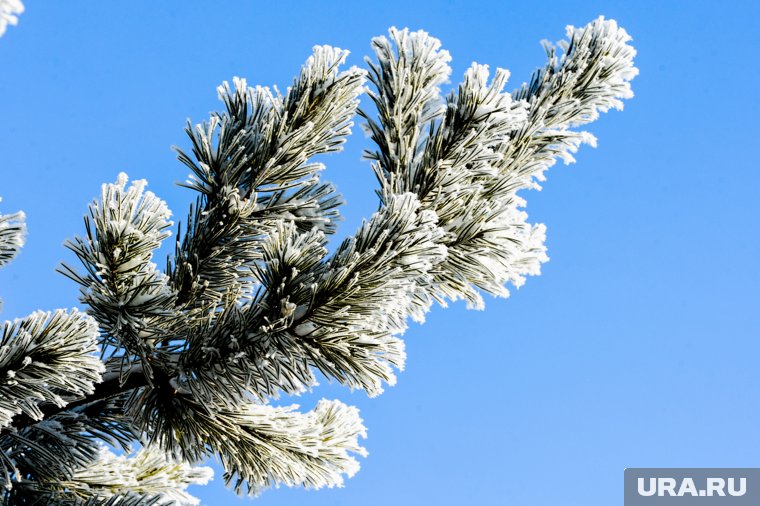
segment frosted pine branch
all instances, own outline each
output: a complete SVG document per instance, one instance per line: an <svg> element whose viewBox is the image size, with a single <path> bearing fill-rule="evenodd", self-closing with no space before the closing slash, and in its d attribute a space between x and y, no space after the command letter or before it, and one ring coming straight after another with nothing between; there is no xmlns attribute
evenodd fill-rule
<svg viewBox="0 0 760 506"><path fill-rule="evenodd" d="M258 274L265 295L255 299L240 316L234 344L212 332L208 334L212 339L191 344L183 359L183 372L190 389L199 382L221 381L219 371L240 376L243 358L253 362L247 369L247 381L259 397L276 394L278 390L296 392L315 383L310 365L346 385L363 388L373 396L382 392L382 382L395 383L394 367L401 368L404 362L403 342L396 337L405 330L408 316L421 321L432 300L418 286L430 282L428 271L445 257L445 248L436 243L443 233L436 225L434 213L419 212L419 204L413 193L394 197L351 238L345 241L331 259L324 261L326 253L324 235L317 230L301 235L294 226L285 226L272 233L264 249L264 260ZM210 375L203 371L212 363L218 364L224 355L235 361Z"/></svg>
<svg viewBox="0 0 760 506"><path fill-rule="evenodd" d="M406 319L411 316L420 319L431 303L417 287L434 263L440 262L446 251L435 242L441 234L435 223L435 216L431 213L418 213L419 205L413 193L394 197L363 226L355 236L343 242L315 282L312 295L305 293L302 299L291 300L300 314L289 330L305 342L310 362L327 375L349 386L364 388L371 396L382 392L381 382L396 383L392 367L402 368L405 358L402 341L395 337L406 329Z"/></svg>
<svg viewBox="0 0 760 506"><path fill-rule="evenodd" d="M234 89L226 82L217 90L227 112L213 114L209 122L185 129L193 144L192 156L178 149L179 159L193 171L187 185L201 192L196 208L191 211L184 239L178 245L171 276L183 302L190 302L199 297L206 301L217 299L234 284L239 296L253 290L245 274L259 258L259 244L277 220L293 221L304 231L316 226L328 232L333 232L338 218L337 207L341 202L332 185L320 183L317 174L324 166L309 161L313 156L339 150L350 130L359 95L363 88L364 72L355 68L338 72L349 52L327 46L317 46L284 97L265 88L250 88L242 78L233 80Z"/></svg>
<svg viewBox="0 0 760 506"><path fill-rule="evenodd" d="M104 368L102 362L92 354L97 350L96 345L97 327L91 319L75 310L68 312L60 310L53 313L37 312L25 318L5 323L0 336L0 374L3 378L0 388L0 427L7 425L15 414L24 413L34 418L42 418L37 404L49 402L63 406L71 397L92 392L95 383L99 381Z"/></svg>
<svg viewBox="0 0 760 506"><path fill-rule="evenodd" d="M45 422L40 406L46 402L62 407L73 399L93 392L95 383L99 382L105 365L93 354L97 349L97 326L91 318L75 310L68 312L60 310L53 313L36 312L26 318L4 323L0 338L0 428L9 425L15 415L23 414L33 420ZM17 472L17 464L5 451L0 453L0 470L4 475L6 488L11 487L11 476Z"/></svg>
<svg viewBox="0 0 760 506"><path fill-rule="evenodd" d="M124 414L126 396L122 394L114 397L102 399L83 406L73 402L56 414L48 414L43 421L26 426L15 432L7 432L0 441L0 450L14 467L15 482L25 480L30 483L40 483L55 484L62 481L71 480L75 471L91 464L98 454L98 450L103 443L120 447L126 452L137 439L132 429L132 423ZM7 481L6 491L16 494L17 484Z"/></svg>
<svg viewBox="0 0 760 506"><path fill-rule="evenodd" d="M519 189L537 187L534 179L543 179L543 171L559 157L568 162L582 142L594 143L591 134L571 131L569 127L591 121L611 107L622 107L621 99L632 97L628 82L637 74L632 62L635 52L627 43L631 38L613 22L601 18L582 29L568 28L569 41L561 43L566 53L560 58L549 48L549 62L545 69L536 73L530 83L511 95L503 91L509 72L499 68L489 84L487 67L475 64L467 71L457 93L449 94L445 115L439 120L429 122L429 135L416 141L415 146L400 148L379 135L380 129L369 119L368 128L380 149L369 157L380 161L375 170L387 194L413 190L418 193L424 207L436 212L440 225L446 232L444 243L450 251L447 260L435 269L435 281L428 290L441 302L463 298L473 307L483 307L479 289L495 295L507 296L506 282L520 287L526 274L540 273L540 264L548 259L543 244L544 226L526 224L527 215L517 209L524 206L524 200L515 194ZM392 85L394 79L380 75L374 81L381 104L398 102L407 91ZM424 78L429 66L421 56L411 53L408 68L411 83ZM376 51L380 66L393 69L393 51ZM412 162L391 167L385 160L403 160L410 149L423 154ZM392 119L379 106L381 122L392 123ZM406 55L399 42L398 53ZM408 130L414 121L406 120Z"/></svg>
<svg viewBox="0 0 760 506"><path fill-rule="evenodd" d="M24 243L26 233L25 216L23 212L18 212L10 215L0 215L0 267L11 261L19 252Z"/></svg>
<svg viewBox="0 0 760 506"><path fill-rule="evenodd" d="M167 229L171 226L170 212L164 203L151 192L145 192L145 180L136 181L127 189L127 176L123 172L116 183L103 185L101 199L90 205L90 217L85 220L87 237L77 237L65 245L77 255L86 270L86 274L79 274L72 268L64 265L61 271L81 285L81 301L89 307L89 312L98 322L102 337L102 346L125 350L124 359L127 364L134 355L142 360L145 372L151 374L151 362L148 358L156 341L164 337L161 328L166 328L174 315L172 310L176 296L169 285L167 278L152 261L153 253L170 234Z"/></svg>
<svg viewBox="0 0 760 506"><path fill-rule="evenodd" d="M511 172L523 187L539 187L536 181L544 181L543 172L559 158L568 163L575 161L572 155L582 143L596 145L596 139L588 132L576 132L571 128L589 123L611 108L622 110L623 100L634 97L629 82L639 73L632 63L637 51L628 44L632 38L614 21L600 18L580 29L569 25L566 30L569 40L558 43L562 54L558 55L555 46L545 42L548 59L546 66L534 73L531 80L513 93L514 99L527 101L529 105L529 118L501 149L504 162L500 168L502 172Z"/></svg>
<svg viewBox="0 0 760 506"><path fill-rule="evenodd" d="M387 174L402 170L412 170L418 155L418 146L426 124L439 116L442 112L439 86L448 80L451 70L448 64L451 58L448 52L440 49L441 43L423 31L411 32L394 28L389 29L390 40L383 36L372 39L372 47L377 59L376 63L367 57L365 60L370 69L370 79L378 92L369 91L369 95L377 108L379 119L376 123L369 114L361 112L366 121L365 129L378 145L378 151L368 153L368 157L378 161L378 169Z"/></svg>
<svg viewBox="0 0 760 506"><path fill-rule="evenodd" d="M318 374L374 396L393 383L406 358L402 336L410 319L422 323L432 304L464 299L470 307L483 308L483 293L505 297L547 262L544 224L529 223L523 191L535 188L558 158L568 163L581 144L596 142L591 134L576 130L632 96L630 81L636 74L630 38L615 22L600 18L583 28L567 28L568 41L546 46L548 62L515 92L504 91L510 72L473 62L458 86L442 98L441 87L450 79L450 55L427 32L392 29L371 43L376 59L367 61L369 73L353 67L342 71L347 51L318 45L284 95L275 88L251 87L239 77L217 89L225 109L199 124L188 123L189 151L177 150L179 160L192 172L184 186L198 193L163 273L152 261L171 224L169 208L138 181L128 187L125 174L104 189L85 220L86 234L67 243L84 265L84 273L64 265L62 271L82 286L81 300L97 323L80 313L37 314L5 325L0 356L0 428L0 464L5 472L7 501L54 500L61 504L194 504L184 487L209 476L192 465L214 455L223 463L226 481L238 492L255 495L270 486L338 487L359 469L356 457L367 454L358 441L366 433L356 409L335 401L321 401L311 413L267 404L275 398L313 388ZM380 184L378 210L330 254L327 240L335 230L341 197L320 175L325 167L313 157L338 151L350 133L367 76L374 88L368 93L378 112L359 111L375 147L366 153ZM0 264L17 254L24 234L22 215L0 218ZM100 442L125 448L138 444L144 449L129 459L101 451ZM98 349L109 357L105 365L90 353ZM77 332L56 321L78 320ZM46 352L34 359L31 342Z"/></svg>
<svg viewBox="0 0 760 506"><path fill-rule="evenodd" d="M358 471L359 465L353 454L366 456L367 452L359 443L359 438L367 436L356 409L340 402L323 400L310 412L303 414L294 411L296 405L289 408L276 408L265 406L252 406L238 411L223 411L218 414L219 433L210 435L225 469L224 480L240 493L244 486L249 494L257 494L265 488L282 485L316 488L343 486L344 475L351 477Z"/></svg>
<svg viewBox="0 0 760 506"><path fill-rule="evenodd" d="M246 403L235 406L215 407L197 402L190 396L180 394L172 399L172 406L162 405L158 393L144 391L133 412L141 428L153 426L158 429L158 437L153 443L169 454L187 461L196 462L216 453L225 468L225 482L233 484L236 491L256 495L266 487L283 485L316 488L339 486L343 485L343 474L351 476L360 468L353 454L366 456L366 451L358 444L358 438L366 435L356 408L347 406L338 401L321 401L313 411L303 414L294 411L297 406L286 408Z"/></svg>
<svg viewBox="0 0 760 506"><path fill-rule="evenodd" d="M204 485L213 477L213 469L206 467L196 467L169 459L163 452L157 449L145 448L130 456L118 456L102 446L92 461L86 466L79 468L66 480L44 483L24 482L18 487L23 497L31 496L41 503L70 504L82 504L88 501L103 503L111 499L120 505L133 498L140 500L135 504L149 504L153 501L159 504L174 504L197 505L201 502L187 492L186 488L191 484Z"/></svg>

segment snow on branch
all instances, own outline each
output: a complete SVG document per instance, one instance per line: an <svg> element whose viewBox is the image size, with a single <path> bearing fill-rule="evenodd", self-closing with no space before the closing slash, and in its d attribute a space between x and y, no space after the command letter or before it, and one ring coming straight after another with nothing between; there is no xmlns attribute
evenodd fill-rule
<svg viewBox="0 0 760 506"><path fill-rule="evenodd" d="M184 462L176 461L167 457L165 453L155 448L144 448L130 456L117 456L103 447L97 460L85 468L75 472L71 482L60 484L71 491L84 484L88 493L102 497L124 494L131 492L148 497L159 496L161 501L173 501L180 504L197 505L201 502L186 492L187 487L192 484L205 485L213 476L213 470L209 467L194 467Z"/></svg>
<svg viewBox="0 0 760 506"><path fill-rule="evenodd" d="M437 244L444 232L436 225L434 213L422 211L414 193L392 197L354 236L344 241L333 256L326 260L325 236L318 230L300 234L293 224L283 224L273 231L263 247L263 257L257 276L262 288L259 295L236 317L234 312L220 314L209 329L234 329L227 333L213 330L191 339L180 361L187 388L204 396L211 394L211 384L244 374L248 392L263 399L281 392L295 393L314 384L313 367L344 384L363 389L373 396L382 392L382 382L395 383L393 368L402 368L404 361L403 343L397 336L405 331L409 316L421 322L433 299L420 287L433 281L428 272L445 257L445 247ZM235 318L236 324L220 322Z"/></svg>
<svg viewBox="0 0 760 506"><path fill-rule="evenodd" d="M177 305L186 308L201 307L217 304L227 293L239 298L252 290L251 278L245 272L258 257L253 240L267 229L266 225L258 226L251 217L255 209L254 201L241 198L239 189L224 185L216 191L214 199L210 201L201 196L189 212L184 237L181 227L178 227L174 259L168 266L172 286L177 295Z"/></svg>
<svg viewBox="0 0 760 506"><path fill-rule="evenodd" d="M566 28L567 39L558 43L561 53L557 55L557 48L544 40L548 61L545 67L536 71L529 82L513 93L516 100L526 100L546 110L545 115L546 126L577 126L596 120L601 112L607 112L611 107L622 111L623 105L622 99L629 99L634 96L629 82L639 73L632 63L637 51L628 43L632 40L629 34L614 21L601 17L579 29L571 25Z"/></svg>
<svg viewBox="0 0 760 506"><path fill-rule="evenodd" d="M365 71L354 66L339 74L338 69L350 52L328 46L314 46L314 51L302 68L301 72L283 98L282 121L279 127L278 144L274 156L266 161L264 170L258 178L259 184L281 184L286 183L313 171L317 167L313 165L307 173L303 162L318 154L339 151L351 131L353 120L359 101L358 97L364 89Z"/></svg>
<svg viewBox="0 0 760 506"><path fill-rule="evenodd" d="M434 281L431 287L445 305L446 300L464 299L471 308L481 309L485 306L480 290L495 296L507 297L510 293L505 284L509 283L518 288L524 284L526 275L539 275L541 263L548 261L545 244L545 226L541 224L531 224L527 222L528 215L519 208L525 205L522 199L513 195L485 198L481 190L455 196L440 208L443 213L456 213L457 218L449 222L445 228L449 231L451 239L447 244L449 254L444 262L433 269Z"/></svg>
<svg viewBox="0 0 760 506"><path fill-rule="evenodd" d="M192 142L194 158L178 149L179 159L191 169L193 174L187 185L207 194L224 185L240 188L243 196L249 197L262 186L285 187L322 169L322 164L307 163L314 155L338 151L351 131L352 122L365 79L365 71L354 67L339 73L339 69L349 52L328 46L315 46L313 55L306 61L299 75L283 97L267 88L249 87L244 79L234 78L232 87L225 81L218 89L219 98L226 104L226 113L213 113L210 121L192 127L188 125L186 131Z"/></svg>
<svg viewBox="0 0 760 506"><path fill-rule="evenodd" d="M124 416L124 394L81 405L73 404L73 408L48 416L43 420L15 431L7 431L0 440L0 451L16 469L13 477L14 481L10 487L6 484L7 489L17 493L36 488L23 477L32 475L40 482L52 485L65 481L72 480L75 471L91 464L97 457L99 448L105 443L129 451L131 445L139 440L132 430L131 421Z"/></svg>
<svg viewBox="0 0 760 506"><path fill-rule="evenodd" d="M325 374L352 387L360 387L373 396L382 392L382 382L396 383L392 367L403 368L404 358L403 343L397 336L405 331L409 316L421 321L431 302L430 298L418 288L425 281L432 266L442 261L446 249L437 243L443 233L436 225L436 215L422 211L415 194L394 195L369 221L363 224L354 236L344 241L327 263L324 273L317 279L311 301L300 310L291 332L310 345L306 347L312 363Z"/></svg>
<svg viewBox="0 0 760 506"><path fill-rule="evenodd" d="M359 464L354 455L366 456L368 452L359 444L359 439L367 436L357 409L337 401L321 400L312 411L303 414L295 411L298 406L283 408L249 405L233 411L219 413L218 417L223 433L212 435L211 445L219 455L225 470L224 479L240 494L244 489L251 495L256 495L266 488L282 485L291 487L298 486L313 489L343 487L344 476L351 478L359 469ZM230 431L232 437L222 437Z"/></svg>

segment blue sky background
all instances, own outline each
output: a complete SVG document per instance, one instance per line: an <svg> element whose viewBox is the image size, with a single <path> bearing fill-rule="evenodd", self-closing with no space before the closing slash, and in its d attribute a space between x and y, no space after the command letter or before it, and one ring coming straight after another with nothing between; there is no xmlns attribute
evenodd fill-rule
<svg viewBox="0 0 760 506"><path fill-rule="evenodd" d="M473 60L511 69L515 88L544 60L540 39L560 40L566 24L583 25L600 14L617 19L634 37L641 74L633 83L636 97L588 128L599 138L599 147L582 149L575 166L554 166L542 192L524 193L532 220L547 223L550 263L508 300L489 298L484 312L467 311L462 304L432 311L425 326L413 325L406 334L408 363L397 385L375 400L329 384L296 401L310 409L320 397L337 397L359 406L370 433L361 471L342 490L270 490L257 500L259 505L622 505L624 467L760 467L760 352L759 189L757 154L760 76L755 56L760 15L757 2L732 2L728 8L713 2L331 2L271 2L27 1L20 23L0 39L0 210L27 212L30 236L20 257L0 272L0 296L6 301L1 319L20 317L34 310L75 306L78 289L54 270L62 259L72 260L62 241L83 232L82 216L103 182L113 182L120 171L142 179L183 219L193 194L173 185L188 173L175 159L170 145L188 146L182 131L187 117L197 123L219 106L214 87L237 74L254 84L287 86L316 43L351 49L350 64L360 64L372 38L393 25L430 31L452 52L454 84ZM341 154L328 157L325 178L336 182L347 200L339 236L347 235L376 208L373 175L360 153L368 142L358 131ZM219 472L214 484L194 491L207 504L244 504L223 488Z"/></svg>

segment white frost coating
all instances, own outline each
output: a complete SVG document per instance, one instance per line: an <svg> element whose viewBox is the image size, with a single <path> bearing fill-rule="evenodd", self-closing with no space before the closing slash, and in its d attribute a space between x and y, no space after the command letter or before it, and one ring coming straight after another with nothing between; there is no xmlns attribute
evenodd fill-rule
<svg viewBox="0 0 760 506"><path fill-rule="evenodd" d="M623 108L623 100L633 98L630 82L638 73L633 60L637 51L628 43L633 39L614 21L601 17L579 29L568 25L566 32L571 41L558 42L559 54L556 46L545 42L549 60L545 68L535 73L530 83L513 93L514 97L529 103L530 111L522 131L504 151L505 159L509 161L503 169L514 173L523 188L540 188L537 181L545 180L543 172L559 158L566 163L573 163L573 154L581 144L596 145L596 139L589 133L576 131L571 129L596 120L603 111Z"/></svg>
<svg viewBox="0 0 760 506"><path fill-rule="evenodd" d="M172 460L162 450L144 447L131 456L118 456L102 446L95 462L87 467L75 472L71 480L60 484L73 491L84 489L89 493L104 499L131 492L150 498L158 497L161 504L168 502L179 505L199 505L201 500L189 494L186 490L189 485L206 485L213 477L213 470L209 467L193 466L187 463Z"/></svg>
<svg viewBox="0 0 760 506"><path fill-rule="evenodd" d="M103 268L106 275L110 272L122 274L130 272L137 274L155 271L155 265L150 263L153 251L163 239L171 235L167 229L173 224L169 219L171 214L165 202L159 199L151 192L143 190L148 183L144 180L135 180L127 190L128 175L121 172L115 184L104 184L101 193L101 200L90 205L90 213L95 223L99 238L99 242L89 244L93 261Z"/></svg>
<svg viewBox="0 0 760 506"><path fill-rule="evenodd" d="M302 413L295 411L299 406L275 407L264 405L249 405L234 411L223 411L218 414L219 430L224 431L225 437L221 434L216 435L220 440L215 446L226 472L225 479L228 483L234 483L237 491L242 492L243 482L235 481L238 477L247 482L250 495L256 495L266 488L274 486L302 486L307 488L342 487L344 483L344 476L352 477L360 467L355 455L366 456L368 451L359 444L359 439L366 437L366 430L359 415L357 408L346 405L339 401L322 399L312 412Z"/></svg>
<svg viewBox="0 0 760 506"><path fill-rule="evenodd" d="M0 37L4 34L8 25L16 25L18 21L18 15L24 12L24 4L19 0L0 0Z"/></svg>
<svg viewBox="0 0 760 506"><path fill-rule="evenodd" d="M296 326L293 331L297 335L301 337L308 335L315 331L317 329L317 325L314 322L306 321Z"/></svg>
<svg viewBox="0 0 760 506"><path fill-rule="evenodd" d="M22 210L13 214L7 215L0 215L0 267L11 261L19 252L25 243L26 227L25 223L26 217Z"/></svg>
<svg viewBox="0 0 760 506"><path fill-rule="evenodd" d="M416 147L423 137L427 122L437 118L445 111L440 98L440 85L448 81L451 71L449 64L451 57L448 51L442 50L440 41L421 30L412 32L391 27L389 31L390 40L383 35L372 39L372 47L378 62L365 59L370 68L369 77L379 91L367 91L377 104L379 115L379 124L369 119L364 127L366 133L376 140L381 147L385 146L393 156L383 158L383 148L376 154L386 170L403 169L409 170L417 157Z"/></svg>
<svg viewBox="0 0 760 506"><path fill-rule="evenodd" d="M633 58L637 53L628 43L633 39L624 28L618 26L616 20L606 20L602 16L590 24L580 28L569 25L566 28L567 37L579 44L582 50L576 50L572 57L591 63L593 50L583 44L595 39L600 41L604 48L603 56L598 59L598 67L612 71L610 76L603 80L597 78L594 84L605 87L605 91L597 91L598 97L595 104L599 112L607 112L611 107L622 111L623 107L622 99L632 99L634 95L629 82L640 73L637 68L633 66ZM590 120L598 118L598 113L589 115ZM565 42L563 49L568 48ZM563 60L567 57L563 55Z"/></svg>
<svg viewBox="0 0 760 506"><path fill-rule="evenodd" d="M516 193L522 189L540 189L538 182L545 180L544 171L560 158L567 164L575 161L573 155L581 144L597 145L595 137L587 132L576 132L572 128L595 120L601 112L622 107L622 100L632 97L630 81L638 72L633 65L635 51L628 43L631 37L614 22L600 18L582 28L568 27L567 33L573 43L559 43L564 52L560 57L553 45L546 45L549 56L547 67L535 74L530 84L511 94L503 91L509 72L498 68L490 84L488 66L473 63L467 71L457 93L450 96L446 114L429 139L421 141L426 156L404 166L405 153L421 150L413 145L402 150L388 139L388 132L412 130L413 121L385 113L383 105L403 102L406 91L395 85L394 75L382 74L376 81L381 104L379 110L384 133L379 133L370 121L368 128L381 150L371 157L377 160L376 172L385 177L384 186L387 193L422 190L424 206L436 212L439 224L447 233L443 243L449 248L446 262L434 268L435 280L426 288L442 301L465 299L470 307L483 308L482 290L498 296L508 296L507 283L519 288L525 281L525 275L538 275L541 263L547 262L544 226L527 224L527 215L520 209L526 204ZM422 57L407 62L395 72L412 82L429 71ZM383 53L376 50L379 60L395 63Z"/></svg>
<svg viewBox="0 0 760 506"><path fill-rule="evenodd" d="M58 310L53 313L38 311L24 318L5 322L0 331L0 373L12 378L13 382L0 382L0 427L7 426L15 415L23 413L38 421L43 417L38 405L42 402L51 402L63 407L66 403L60 395L85 395L93 392L95 384L99 382L105 369L103 364L94 354L97 350L98 327L95 321L90 317L74 309L70 311Z"/></svg>
<svg viewBox="0 0 760 506"><path fill-rule="evenodd" d="M145 189L146 180L133 181L129 187L126 173L120 173L115 183L102 185L101 198L89 206L90 216L86 222L89 231L85 237L77 237L65 243L89 269L85 275L77 274L73 268L64 265L64 271L83 286L81 300L90 306L90 312L99 322L109 344L127 348L132 353L143 355L151 346L151 340L140 337L142 330L150 327L146 319L171 315L173 292L166 277L152 261L153 253L170 234L171 214L166 203Z"/></svg>
<svg viewBox="0 0 760 506"><path fill-rule="evenodd" d="M454 92L441 101L439 86L448 79L450 55L428 33L394 29L372 42L379 63L370 64L379 116L366 127L379 149L369 155L381 184L381 208L328 257L325 236L337 215L334 189L317 181L322 165L309 161L314 155L338 150L350 129L365 76L359 69L337 70L347 51L318 45L285 96L236 79L218 88L227 109L189 131L194 152L179 157L193 171L188 183L203 194L186 241L178 241L181 269L172 271L172 286L181 286L182 302L151 260L170 223L168 208L138 181L129 186L125 173L103 189L102 200L91 207L87 236L70 243L88 271L74 277L83 287L83 299L98 318L104 348L140 356L129 372L150 375L150 365L158 363L170 373L171 407L144 389L134 410L138 427L164 449L194 461L216 452L224 466L228 483L254 494L269 486L337 487L360 468L355 455L367 455L358 442L365 430L355 408L324 400L309 414L250 402L253 395L263 402L280 392L297 393L316 383L313 368L346 385L377 396L405 363L402 335L410 318L421 321L433 302L463 299L472 307L483 307L482 292L506 297L508 284L518 288L547 261L544 225L529 223L519 191L537 187L545 169L560 159L570 163L578 146L596 142L591 134L572 130L631 97L629 81L635 74L628 34L601 18L583 29L568 28L570 43L560 43L561 52L546 44L550 62L515 94L503 91L509 72L473 63ZM35 350L18 348L41 333L15 322L0 345L0 423L22 411L39 418L38 401L64 405L72 389L90 390L103 364L93 363L89 384L77 372L55 377L56 385L31 381L51 375ZM190 481L205 482L210 473L179 466L175 484L160 458L139 469L159 470L143 475L126 459L103 453L100 464L81 471L67 487L107 485L104 496L126 488L134 492L167 491L166 499L192 503L182 487ZM69 351L62 332L50 332L42 341L59 355ZM243 277L262 289L242 290ZM80 341L96 340L93 324L86 334ZM81 366L81 352L65 357ZM39 426L55 431L60 426L46 421ZM18 245L19 235L6 243ZM12 227L0 225L0 235ZM35 314L28 321L48 318Z"/></svg>
<svg viewBox="0 0 760 506"><path fill-rule="evenodd" d="M397 336L406 330L408 317L421 321L433 301L421 286L431 282L430 270L445 258L446 248L439 243L444 233L436 224L434 213L420 211L420 203L413 193L389 196L385 206L364 223L352 238L344 242L330 263L330 267L318 284L317 293L325 293L326 300L314 309L311 320L319 326L310 336L320 347L320 356L313 360L322 372L352 387L363 388L371 397L380 394L384 383L395 385L394 368L403 369L406 356L403 343Z"/></svg>
<svg viewBox="0 0 760 506"><path fill-rule="evenodd" d="M25 243L26 227L24 222L25 218L23 213L19 212L12 215L0 215L0 266L4 265L16 256Z"/></svg>

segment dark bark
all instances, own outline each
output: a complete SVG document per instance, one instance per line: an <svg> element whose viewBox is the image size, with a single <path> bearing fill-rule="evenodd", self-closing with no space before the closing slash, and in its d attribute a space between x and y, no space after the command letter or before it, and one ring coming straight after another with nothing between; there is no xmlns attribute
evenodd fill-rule
<svg viewBox="0 0 760 506"><path fill-rule="evenodd" d="M40 408L43 414L43 420L62 412L99 401L130 391L143 387L148 386L148 381L145 375L141 372L136 372L129 375L122 384L118 376L107 380L97 384L93 393L79 399L73 401L62 407L50 403L41 405ZM13 417L11 424L0 431L0 436L11 432L18 431L35 424L41 421L22 413Z"/></svg>

